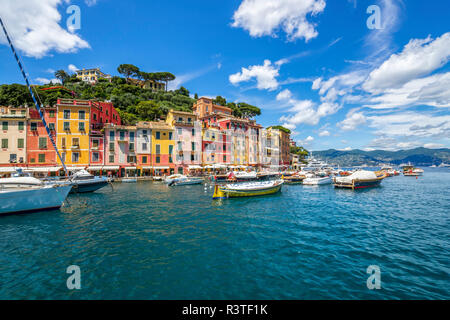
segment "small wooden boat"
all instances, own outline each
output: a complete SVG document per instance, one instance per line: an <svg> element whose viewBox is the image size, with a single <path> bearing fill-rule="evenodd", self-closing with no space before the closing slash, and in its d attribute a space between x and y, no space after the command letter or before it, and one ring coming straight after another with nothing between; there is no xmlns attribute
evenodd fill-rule
<svg viewBox="0 0 450 320"><path fill-rule="evenodd" d="M299 175L295 174L290 176L284 176L283 174L282 178L284 182L284 183L289 184L302 184L303 181L306 177L303 175Z"/></svg>
<svg viewBox="0 0 450 320"><path fill-rule="evenodd" d="M216 185L214 191L213 199L219 199L237 197L245 197L260 196L265 195L274 194L280 191L284 182L281 180L274 181L254 182L249 183L235 184L229 184L222 186Z"/></svg>
<svg viewBox="0 0 450 320"><path fill-rule="evenodd" d="M349 188L353 190L357 189L361 189L379 186L382 180L387 177L386 172L374 172L370 171L360 170L347 177L335 177L333 181L335 188Z"/></svg>

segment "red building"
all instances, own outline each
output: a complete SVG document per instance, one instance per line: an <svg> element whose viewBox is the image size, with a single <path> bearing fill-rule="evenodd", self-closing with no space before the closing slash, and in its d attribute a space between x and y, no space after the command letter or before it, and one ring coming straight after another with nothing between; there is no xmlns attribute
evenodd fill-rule
<svg viewBox="0 0 450 320"><path fill-rule="evenodd" d="M57 158L56 152L48 136L46 129L43 124L37 110L33 108L29 108L29 118L27 124L27 164L33 166L40 166L44 167L49 166L57 166L56 156ZM44 118L50 130L53 137L56 137L56 125L57 115L55 107L46 107L40 109L44 114Z"/></svg>

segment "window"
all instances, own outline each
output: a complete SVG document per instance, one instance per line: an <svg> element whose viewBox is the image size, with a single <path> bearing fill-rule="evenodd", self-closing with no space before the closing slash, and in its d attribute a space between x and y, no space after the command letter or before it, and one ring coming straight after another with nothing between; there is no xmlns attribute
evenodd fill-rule
<svg viewBox="0 0 450 320"><path fill-rule="evenodd" d="M115 159L114 155L110 155L109 157L109 161L110 163L114 163Z"/></svg>
<svg viewBox="0 0 450 320"><path fill-rule="evenodd" d="M169 132L169 140L172 140L173 133L171 132Z"/></svg>
<svg viewBox="0 0 450 320"><path fill-rule="evenodd" d="M6 130L4 131L8 130L8 122L4 121L6 122L2 122L2 130Z"/></svg>
<svg viewBox="0 0 450 320"><path fill-rule="evenodd" d="M49 117L51 118L55 118L55 110L50 110L49 113Z"/></svg>
<svg viewBox="0 0 450 320"><path fill-rule="evenodd" d="M177 144L177 149L178 151L182 151L182 141L178 141Z"/></svg>
<svg viewBox="0 0 450 320"><path fill-rule="evenodd" d="M128 156L127 158L127 162L130 163L135 163L136 161L135 162L135 157L133 156Z"/></svg>
<svg viewBox="0 0 450 320"><path fill-rule="evenodd" d="M156 154L160 154L160 151L161 147L158 143L156 146Z"/></svg>
<svg viewBox="0 0 450 320"><path fill-rule="evenodd" d="M92 144L93 148L98 148L99 146L99 140L95 139L92 141Z"/></svg>
<svg viewBox="0 0 450 320"><path fill-rule="evenodd" d="M85 120L85 112L84 110L80 110L78 113L78 118L81 120Z"/></svg>
<svg viewBox="0 0 450 320"><path fill-rule="evenodd" d="M109 145L109 151L114 152L115 150L114 142L110 142Z"/></svg>
<svg viewBox="0 0 450 320"><path fill-rule="evenodd" d="M146 164L148 161L148 160L147 156L143 156L142 159L142 163Z"/></svg>
<svg viewBox="0 0 450 320"><path fill-rule="evenodd" d="M19 138L18 141L18 143L17 144L19 149L25 148L24 147L24 140L23 138Z"/></svg>
<svg viewBox="0 0 450 320"><path fill-rule="evenodd" d="M39 149L47 149L47 138L39 138Z"/></svg>
<svg viewBox="0 0 450 320"><path fill-rule="evenodd" d="M135 147L134 143L130 143L129 146L129 150L130 152L134 152Z"/></svg>
<svg viewBox="0 0 450 320"><path fill-rule="evenodd" d="M160 132L156 132L156 139L159 140L160 140Z"/></svg>
<svg viewBox="0 0 450 320"><path fill-rule="evenodd" d="M85 131L85 122L79 122L79 131Z"/></svg>
<svg viewBox="0 0 450 320"><path fill-rule="evenodd" d="M22 116L26 115L26 111L25 110L21 110L21 114Z"/></svg>
<svg viewBox="0 0 450 320"><path fill-rule="evenodd" d="M70 119L71 114L70 110L64 110L64 117L63 115L64 119Z"/></svg>
<svg viewBox="0 0 450 320"><path fill-rule="evenodd" d="M41 163L45 163L45 154L39 154L38 157L38 162Z"/></svg>
<svg viewBox="0 0 450 320"><path fill-rule="evenodd" d="M173 145L169 145L169 155L172 155L173 153Z"/></svg>
<svg viewBox="0 0 450 320"><path fill-rule="evenodd" d="M223 162L226 163L226 156L224 154L223 158Z"/></svg>
<svg viewBox="0 0 450 320"><path fill-rule="evenodd" d="M181 136L182 134L182 128L178 128L177 131L178 131L178 135Z"/></svg>
<svg viewBox="0 0 450 320"><path fill-rule="evenodd" d="M18 122L18 130L22 131L23 129L24 131L24 122Z"/></svg>
<svg viewBox="0 0 450 320"><path fill-rule="evenodd" d="M156 156L156 163L158 163L159 165L160 161L160 156Z"/></svg>
<svg viewBox="0 0 450 320"><path fill-rule="evenodd" d="M92 155L92 161L94 162L98 162L99 160L99 154L98 152L94 152Z"/></svg>
<svg viewBox="0 0 450 320"><path fill-rule="evenodd" d="M78 152L74 152L73 154L72 152L72 162L75 163L79 161L79 154Z"/></svg>
<svg viewBox="0 0 450 320"><path fill-rule="evenodd" d="M190 122L191 124L192 120L189 116L188 121L189 124Z"/></svg>
<svg viewBox="0 0 450 320"><path fill-rule="evenodd" d="M2 139L2 147L3 149L7 149L8 147L8 139Z"/></svg>
<svg viewBox="0 0 450 320"><path fill-rule="evenodd" d="M118 138L122 141L125 140L125 132L124 131L120 131L120 138Z"/></svg>
<svg viewBox="0 0 450 320"><path fill-rule="evenodd" d="M35 163L35 158L30 158L30 163Z"/></svg>
<svg viewBox="0 0 450 320"><path fill-rule="evenodd" d="M147 134L147 130L143 130L142 133L143 131L143 136L146 137L148 133Z"/></svg>
<svg viewBox="0 0 450 320"><path fill-rule="evenodd" d="M97 114L94 113L93 116L93 118L96 122L97 118Z"/></svg>
<svg viewBox="0 0 450 320"><path fill-rule="evenodd" d="M70 131L70 122L64 122L64 131Z"/></svg>
<svg viewBox="0 0 450 320"><path fill-rule="evenodd" d="M179 117L178 120L178 122L183 122L183 118L181 117Z"/></svg>
<svg viewBox="0 0 450 320"><path fill-rule="evenodd" d="M131 141L135 142L134 141L135 137L135 133L134 132L130 132L129 135L130 142Z"/></svg>
<svg viewBox="0 0 450 320"><path fill-rule="evenodd" d="M66 138L62 138L62 148L65 149L66 147Z"/></svg>
<svg viewBox="0 0 450 320"><path fill-rule="evenodd" d="M115 136L115 132L114 131L110 131L110 139L113 140L114 140Z"/></svg>
<svg viewBox="0 0 450 320"><path fill-rule="evenodd" d="M16 110L11 110L11 115L15 115L16 114Z"/></svg>
<svg viewBox="0 0 450 320"><path fill-rule="evenodd" d="M33 122L30 124L30 127L31 131L37 131L37 123Z"/></svg>
<svg viewBox="0 0 450 320"><path fill-rule="evenodd" d="M79 147L79 138L73 138L72 141L72 146L75 147Z"/></svg>
<svg viewBox="0 0 450 320"><path fill-rule="evenodd" d="M195 142L191 142L191 145L192 151L195 151Z"/></svg>
<svg viewBox="0 0 450 320"><path fill-rule="evenodd" d="M195 136L195 129L192 129L192 136Z"/></svg>
<svg viewBox="0 0 450 320"><path fill-rule="evenodd" d="M142 149L143 151L147 151L148 146L147 143L143 143L142 145Z"/></svg>
<svg viewBox="0 0 450 320"><path fill-rule="evenodd" d="M49 123L49 128L51 131L55 131L55 123Z"/></svg>

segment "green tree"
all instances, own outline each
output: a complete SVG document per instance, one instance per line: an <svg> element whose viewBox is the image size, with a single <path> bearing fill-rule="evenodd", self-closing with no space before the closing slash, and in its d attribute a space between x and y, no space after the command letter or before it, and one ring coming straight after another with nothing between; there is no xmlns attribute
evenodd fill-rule
<svg viewBox="0 0 450 320"><path fill-rule="evenodd" d="M177 90L175 90L175 93L181 95L189 97L190 92L186 88L182 86L183 87L181 87Z"/></svg>
<svg viewBox="0 0 450 320"><path fill-rule="evenodd" d="M176 79L175 75L169 72L157 72L159 73L155 73L155 77L157 81L161 81L165 82L166 86L166 91L168 91L168 82Z"/></svg>
<svg viewBox="0 0 450 320"><path fill-rule="evenodd" d="M134 75L135 76L139 74L140 72L139 68L137 66L130 64L122 64L118 67L117 71L124 76L127 80L127 82L130 78L130 77Z"/></svg>
<svg viewBox="0 0 450 320"><path fill-rule="evenodd" d="M243 118L252 118L258 115L261 115L261 111L258 107L242 102L240 103L238 103L238 107L241 113Z"/></svg>
<svg viewBox="0 0 450 320"><path fill-rule="evenodd" d="M270 128L279 130L284 132L288 134L292 133L291 132L291 130L279 125L277 126L272 126L268 128Z"/></svg>
<svg viewBox="0 0 450 320"><path fill-rule="evenodd" d="M70 75L66 72L63 70L59 70L54 73L56 74L54 74L57 79L61 81L62 85L63 84L70 79Z"/></svg>
<svg viewBox="0 0 450 320"><path fill-rule="evenodd" d="M136 107L136 112L140 119L144 120L145 121L154 121L158 119L160 119L163 114L163 112L158 103L154 101L140 101Z"/></svg>
<svg viewBox="0 0 450 320"><path fill-rule="evenodd" d="M220 96L217 96L213 101L213 103L219 105L223 106L227 106L227 102L226 99Z"/></svg>

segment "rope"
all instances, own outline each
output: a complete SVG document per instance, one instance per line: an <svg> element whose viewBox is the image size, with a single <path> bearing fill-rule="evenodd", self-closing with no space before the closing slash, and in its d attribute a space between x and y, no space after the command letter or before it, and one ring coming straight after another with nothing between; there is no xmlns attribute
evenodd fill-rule
<svg viewBox="0 0 450 320"><path fill-rule="evenodd" d="M0 18L0 23L5 35L8 42L18 65L22 75L25 80L26 84L34 102L36 108L39 114L45 128L52 144L65 171L67 175L68 173L66 166L58 150L50 130L45 120L44 116L35 96L32 88L27 77L20 59L14 47L1 17Z"/></svg>

